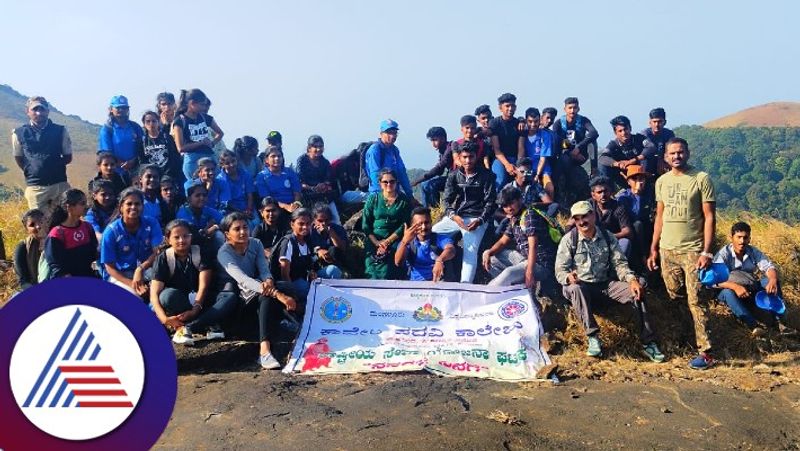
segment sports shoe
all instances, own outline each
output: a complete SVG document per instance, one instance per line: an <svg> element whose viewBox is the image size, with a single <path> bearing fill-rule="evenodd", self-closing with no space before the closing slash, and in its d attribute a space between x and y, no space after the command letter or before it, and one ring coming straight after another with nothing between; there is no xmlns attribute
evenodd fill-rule
<svg viewBox="0 0 800 451"><path fill-rule="evenodd" d="M586 355L592 357L600 357L602 354L602 349L600 339L593 335L588 337L588 346L587 350Z"/></svg>
<svg viewBox="0 0 800 451"><path fill-rule="evenodd" d="M223 339L225 338L225 334L223 330L218 326L210 326L206 334L206 339L209 340Z"/></svg>
<svg viewBox="0 0 800 451"><path fill-rule="evenodd" d="M716 362L710 354L703 352L701 352L689 362L689 367L693 369L704 370L709 368L716 364Z"/></svg>
<svg viewBox="0 0 800 451"><path fill-rule="evenodd" d="M753 338L757 338L764 337L767 333L766 329L762 328L764 327L757 326L751 330L751 335Z"/></svg>
<svg viewBox="0 0 800 451"><path fill-rule="evenodd" d="M173 336L172 341L177 344L180 344L190 346L194 344L194 339L191 330L186 326L178 328Z"/></svg>
<svg viewBox="0 0 800 451"><path fill-rule="evenodd" d="M275 369L280 368L280 364L274 357L271 353L267 353L267 354L259 356L259 363L263 369Z"/></svg>
<svg viewBox="0 0 800 451"><path fill-rule="evenodd" d="M661 363L665 361L665 356L660 350L656 342L651 342L646 345L644 345L643 349L644 353L652 362Z"/></svg>

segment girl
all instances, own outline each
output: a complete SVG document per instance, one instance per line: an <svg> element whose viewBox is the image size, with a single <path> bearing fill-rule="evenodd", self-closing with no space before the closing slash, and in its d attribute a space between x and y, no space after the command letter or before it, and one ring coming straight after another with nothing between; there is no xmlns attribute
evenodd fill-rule
<svg viewBox="0 0 800 451"><path fill-rule="evenodd" d="M245 136L235 140L233 151L239 159L239 166L253 176L259 173L263 168L263 162L257 157L258 153L258 141L253 137L249 136Z"/></svg>
<svg viewBox="0 0 800 451"><path fill-rule="evenodd" d="M382 192L370 193L363 210L362 228L368 239L365 246L367 254L366 275L371 279L383 279L400 280L405 278L404 271L396 266L392 257L396 250L396 244L403 235L404 226L410 218L411 206L411 200L397 189L397 178L393 169L384 168L379 175L379 180Z"/></svg>
<svg viewBox="0 0 800 451"><path fill-rule="evenodd" d="M180 157L173 140L171 136L163 131L160 120L159 115L152 111L146 111L142 117L142 121L145 131L143 135L143 143L138 156L138 161L139 165L147 165L152 164L158 167L162 174L170 175L171 177L178 178L182 176Z"/></svg>
<svg viewBox="0 0 800 451"><path fill-rule="evenodd" d="M340 225L333 222L331 209L324 203L318 203L313 209L313 225L310 236L313 251L317 258L318 274L319 278L338 279L343 277L341 265L348 247L348 243L346 230Z"/></svg>
<svg viewBox="0 0 800 451"><path fill-rule="evenodd" d="M181 90L176 116L172 124L171 134L183 159L183 172L187 181L191 179L197 167L197 163L200 158L213 156L212 148L221 140L224 134L212 116L205 114L207 101L205 94L199 89Z"/></svg>
<svg viewBox="0 0 800 451"><path fill-rule="evenodd" d="M319 202L326 202L330 208L333 222L339 224L339 216L335 201L338 197L338 191L332 182L333 178L330 162L323 156L324 144L323 139L317 135L312 135L309 139L306 154L299 157L296 165L304 198L308 204L313 205Z"/></svg>
<svg viewBox="0 0 800 451"><path fill-rule="evenodd" d="M162 221L167 223L175 219L178 210L185 201L185 197L181 195L181 191L177 187L174 179L169 176L165 176L161 178L160 185L160 196L162 203Z"/></svg>
<svg viewBox="0 0 800 451"><path fill-rule="evenodd" d="M269 146L265 158L265 169L257 175L255 184L259 195L262 198L270 196L276 200L281 208L290 213L302 206L301 201L301 188L299 179L296 173L290 168L284 168L283 152L275 146Z"/></svg>
<svg viewBox="0 0 800 451"><path fill-rule="evenodd" d="M225 150L220 157L220 165L222 170L217 177L217 183L221 185L228 185L230 198L227 204L228 209L232 211L241 211L252 217L253 205L253 195L255 188L251 173L241 167L238 163L236 153Z"/></svg>
<svg viewBox="0 0 800 451"><path fill-rule="evenodd" d="M260 241L264 249L265 257L270 258L273 248L278 242L289 230L288 223L282 221L282 211L277 202L271 197L266 197L262 200L260 214L262 220L253 231L252 236Z"/></svg>
<svg viewBox="0 0 800 451"><path fill-rule="evenodd" d="M159 169L156 165L147 165L140 168L139 179L138 177L137 185L144 195L143 214L156 220L161 225L166 224L162 219L162 212L164 207L160 197L160 185L161 173Z"/></svg>
<svg viewBox="0 0 800 451"><path fill-rule="evenodd" d="M44 245L44 236L43 232L45 215L40 209L31 209L24 213L22 217L22 223L26 230L27 235L25 239L19 242L14 251L14 267L20 289L23 290L38 283L38 264Z"/></svg>
<svg viewBox="0 0 800 451"><path fill-rule="evenodd" d="M291 220L291 233L284 236L275 247L270 260L273 277L278 280L289 282L293 285L300 299L306 300L311 283L316 277L313 254L309 249L309 240L312 220L311 211L305 208L299 208L292 213Z"/></svg>
<svg viewBox="0 0 800 451"><path fill-rule="evenodd" d="M89 181L88 189L91 193L91 184L97 180L108 180L112 185L115 195L119 195L124 189L131 185L127 172L122 172L117 171L117 159L111 152L100 152L97 156L96 162L98 170L96 177Z"/></svg>
<svg viewBox="0 0 800 451"><path fill-rule="evenodd" d="M172 339L175 343L189 345L194 343L193 332L208 328L206 339L225 338L219 325L236 307L235 297L223 296L216 300L211 292L212 270L213 261L208 259L206 254L201 252L199 246L192 244L191 226L185 221L178 219L167 224L165 231L166 242L161 246L153 267L153 278L150 289L150 303L154 312L162 324L177 329Z"/></svg>
<svg viewBox="0 0 800 451"><path fill-rule="evenodd" d="M94 231L97 241L101 241L103 232L110 221L115 209L117 197L111 182L107 180L95 180L90 185L90 193L92 198L91 205L86 214L84 220L91 225Z"/></svg>
<svg viewBox="0 0 800 451"><path fill-rule="evenodd" d="M166 134L170 136L170 128L175 116L176 108L175 98L173 94L169 92L163 92L158 94L156 101L156 111L158 111L162 131Z"/></svg>
<svg viewBox="0 0 800 451"><path fill-rule="evenodd" d="M117 285L139 296L146 294L147 290L146 272L150 269L155 258L157 247L164 239L159 223L152 218L143 215L144 194L136 188L128 188L121 193L118 203L118 209L110 224L105 229L101 242L100 262L108 273L108 281Z"/></svg>
<svg viewBox="0 0 800 451"><path fill-rule="evenodd" d="M80 219L86 212L87 202L86 195L79 189L69 189L60 196L59 203L54 210L50 219L49 232L45 242L44 254L49 268L49 278L67 277L72 276L97 277L91 265L97 258L98 242L91 225Z"/></svg>
<svg viewBox="0 0 800 451"><path fill-rule="evenodd" d="M179 209L176 215L176 219L181 219L189 223L198 234L199 240L198 244L210 243L209 251L215 252L221 247L224 242L224 237L218 228L223 216L218 210L206 206L207 191L203 183L198 182L189 187L187 203Z"/></svg>
<svg viewBox="0 0 800 451"><path fill-rule="evenodd" d="M213 159L204 157L197 161L197 169L193 178L186 182L184 186L187 190L190 185L200 182L204 184L208 193L206 205L217 210L222 213L228 208L228 203L231 197L230 187L225 179L219 180L216 176L216 164Z"/></svg>
<svg viewBox="0 0 800 451"><path fill-rule="evenodd" d="M279 281L277 289L270 272L270 268L260 241L249 236L248 219L243 213L233 212L225 217L221 224L227 242L217 252L217 260L223 270L219 275L218 283L222 288L220 295L240 299L246 304L256 303L258 310L260 343L259 362L263 369L274 369L280 367L280 363L270 353L270 328L269 315L271 306L282 304L288 312L295 312L300 318L302 313L296 311L304 306L298 304L295 299L284 293L292 289Z"/></svg>

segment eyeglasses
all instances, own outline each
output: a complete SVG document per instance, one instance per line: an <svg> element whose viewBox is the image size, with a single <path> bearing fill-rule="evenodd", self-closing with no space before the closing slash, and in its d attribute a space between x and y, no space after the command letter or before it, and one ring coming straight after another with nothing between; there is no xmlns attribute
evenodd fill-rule
<svg viewBox="0 0 800 451"><path fill-rule="evenodd" d="M382 180L381 183L385 185L393 185L397 183L397 181L395 180Z"/></svg>

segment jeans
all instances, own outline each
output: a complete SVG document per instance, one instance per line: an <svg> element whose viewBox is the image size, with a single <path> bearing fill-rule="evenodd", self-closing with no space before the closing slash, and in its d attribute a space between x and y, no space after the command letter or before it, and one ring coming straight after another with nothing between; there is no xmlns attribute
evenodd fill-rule
<svg viewBox="0 0 800 451"><path fill-rule="evenodd" d="M476 229L470 232L460 228L452 219L445 217L432 227L433 232L448 235L461 231L463 240L463 251L464 251L460 283L472 283L477 270L478 256L478 250L488 225L487 223L483 223ZM473 222L479 220L479 218L463 218L464 225L468 225Z"/></svg>
<svg viewBox="0 0 800 451"><path fill-rule="evenodd" d="M507 172L505 168L499 159L495 159L492 163L491 168L492 172L496 175L495 185L498 192L511 180L511 176ZM512 157L505 156L506 158L512 165L516 163L516 156Z"/></svg>
<svg viewBox="0 0 800 451"><path fill-rule="evenodd" d="M331 264L321 268L317 272L317 277L324 279L339 279L343 278L343 274L341 269L337 265Z"/></svg>
<svg viewBox="0 0 800 451"><path fill-rule="evenodd" d="M444 189L447 177L443 176L437 176L421 183L421 187L423 195L423 206L427 208L438 206L440 202L440 198L441 194Z"/></svg>
<svg viewBox="0 0 800 451"><path fill-rule="evenodd" d="M755 293L751 291L751 295L746 298L739 298L733 290L729 289L722 289L718 294L717 299L727 304L733 314L750 328L755 328L758 324L752 312L751 308L755 307ZM760 281L761 288L765 288L769 281L768 277L762 277ZM778 295L782 297L782 293L779 285L778 291ZM775 315L776 319L781 317ZM753 288L746 287L750 290Z"/></svg>
<svg viewBox="0 0 800 451"><path fill-rule="evenodd" d="M232 292L221 292L210 304L206 301L199 316L193 321L186 325L194 331L203 330L209 326L218 325L233 312L237 305L238 297ZM192 305L189 301L188 293L172 288L165 288L159 295L159 301L166 312L167 316L173 316L191 309Z"/></svg>
<svg viewBox="0 0 800 451"><path fill-rule="evenodd" d="M183 173L187 180L191 180L194 178L194 174L197 169L197 162L202 158L207 157L211 157L216 161L213 152L188 152L182 154L183 158L183 165L182 167Z"/></svg>
<svg viewBox="0 0 800 451"><path fill-rule="evenodd" d="M348 204L361 203L365 202L369 194L368 192L358 191L346 191L341 194L340 200L344 203Z"/></svg>

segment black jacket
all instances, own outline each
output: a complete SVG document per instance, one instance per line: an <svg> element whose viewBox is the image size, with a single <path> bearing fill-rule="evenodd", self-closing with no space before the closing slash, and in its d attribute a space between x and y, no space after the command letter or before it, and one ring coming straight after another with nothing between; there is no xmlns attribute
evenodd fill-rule
<svg viewBox="0 0 800 451"><path fill-rule="evenodd" d="M486 224L490 220L496 207L495 203L496 199L495 174L484 168L482 164L476 165L477 173L467 178L462 167L450 172L447 179L444 192L444 203L446 207L445 213L448 217L451 213L464 217L481 218Z"/></svg>

